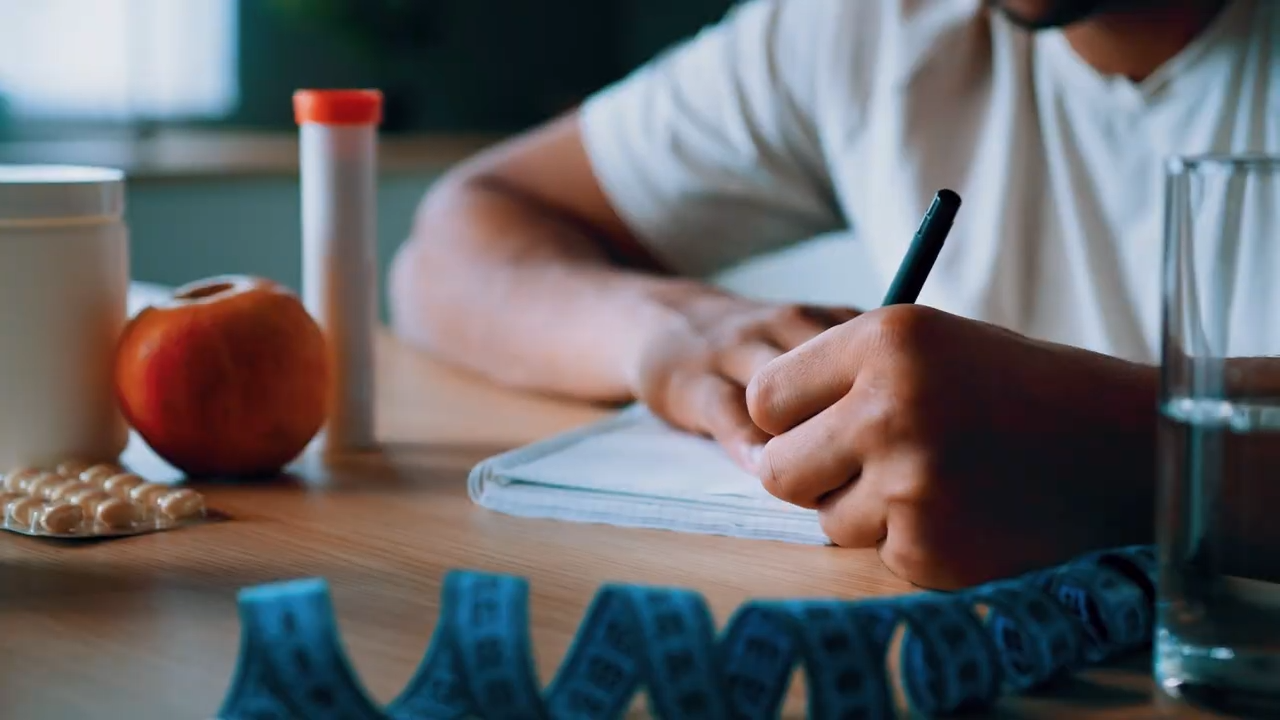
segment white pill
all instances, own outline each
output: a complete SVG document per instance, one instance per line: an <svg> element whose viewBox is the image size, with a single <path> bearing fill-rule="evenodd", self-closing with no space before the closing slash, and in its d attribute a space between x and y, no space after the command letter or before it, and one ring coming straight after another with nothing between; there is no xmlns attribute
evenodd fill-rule
<svg viewBox="0 0 1280 720"><path fill-rule="evenodd" d="M104 481L112 477L121 473L122 469L117 466L109 464L97 464L85 470L79 474L79 480L96 485L100 487Z"/></svg>
<svg viewBox="0 0 1280 720"><path fill-rule="evenodd" d="M56 466L55 471L59 474L69 478L77 477L82 472L90 466L90 463L77 459L72 459L61 462Z"/></svg>
<svg viewBox="0 0 1280 720"><path fill-rule="evenodd" d="M54 534L68 534L78 530L84 518L84 511L79 505L67 503L54 503L45 506L39 520L40 527L43 531Z"/></svg>
<svg viewBox="0 0 1280 720"><path fill-rule="evenodd" d="M3 487L5 491L14 492L24 492L26 483L31 479L40 474L38 469L31 467L18 467L7 472L4 477Z"/></svg>
<svg viewBox="0 0 1280 720"><path fill-rule="evenodd" d="M133 525L138 520L139 514L137 506L130 502L119 498L107 497L98 503L94 511L94 515L99 523L113 530L126 529Z"/></svg>
<svg viewBox="0 0 1280 720"><path fill-rule="evenodd" d="M21 529L30 529L33 521L46 505L45 501L35 497L26 496L12 501L7 505L5 514L7 523L12 526Z"/></svg>
<svg viewBox="0 0 1280 720"><path fill-rule="evenodd" d="M64 500L80 505L85 510L86 514L92 514L100 502L112 497L102 490L89 486L67 495Z"/></svg>
<svg viewBox="0 0 1280 720"><path fill-rule="evenodd" d="M41 498L46 498L48 493L55 487L67 481L67 478L54 472L45 472L30 480L26 486L25 490L30 496Z"/></svg>
<svg viewBox="0 0 1280 720"><path fill-rule="evenodd" d="M131 490L137 486L144 484L145 480L136 474L128 473L121 473L107 479L103 484L103 490L116 497L124 498L128 498Z"/></svg>
<svg viewBox="0 0 1280 720"><path fill-rule="evenodd" d="M158 499L170 490L168 486L160 484L147 483L143 483L135 486L129 491L129 499L135 503L142 505L149 508L155 507Z"/></svg>
<svg viewBox="0 0 1280 720"><path fill-rule="evenodd" d="M91 486L78 480L65 480L63 483L53 485L46 489L46 495L47 499L55 501L67 499L68 496Z"/></svg>
<svg viewBox="0 0 1280 720"><path fill-rule="evenodd" d="M199 516L204 510L204 498L197 492L190 489L178 489L167 493L159 498L157 504L161 512L166 516L174 520L184 520Z"/></svg>

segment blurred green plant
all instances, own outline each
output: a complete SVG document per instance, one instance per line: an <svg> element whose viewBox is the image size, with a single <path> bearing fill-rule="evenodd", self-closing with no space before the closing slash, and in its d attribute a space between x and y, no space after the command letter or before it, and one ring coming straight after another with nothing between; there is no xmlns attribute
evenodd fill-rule
<svg viewBox="0 0 1280 720"><path fill-rule="evenodd" d="M399 61L405 56L422 52L439 38L444 0L271 0L275 9L284 15L326 34L360 55L369 63L381 66Z"/></svg>
<svg viewBox="0 0 1280 720"><path fill-rule="evenodd" d="M372 79L384 93L383 131L392 132L412 129L417 126L420 109L413 86L425 55L437 47L445 31L446 0L268 0L270 9L284 20L301 29L308 29L331 40L337 48L351 52L350 59L364 64L376 76Z"/></svg>

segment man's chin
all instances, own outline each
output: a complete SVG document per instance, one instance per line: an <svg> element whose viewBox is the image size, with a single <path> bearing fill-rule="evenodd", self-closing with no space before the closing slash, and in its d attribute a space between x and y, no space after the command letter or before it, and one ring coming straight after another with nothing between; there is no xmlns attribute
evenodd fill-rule
<svg viewBox="0 0 1280 720"><path fill-rule="evenodd" d="M1031 31L1035 31L1068 26L1086 19L1115 3L1111 0L988 0L988 4L996 9L1018 27Z"/></svg>

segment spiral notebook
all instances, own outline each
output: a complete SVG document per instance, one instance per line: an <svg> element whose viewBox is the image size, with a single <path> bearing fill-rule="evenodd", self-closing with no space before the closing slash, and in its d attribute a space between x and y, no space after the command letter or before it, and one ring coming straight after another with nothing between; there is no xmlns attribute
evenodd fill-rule
<svg viewBox="0 0 1280 720"><path fill-rule="evenodd" d="M492 511L518 516L811 544L827 544L815 512L782 502L767 493L756 478L737 467L713 441L675 430L638 405L600 422L488 459L474 468L468 480L471 500Z"/></svg>

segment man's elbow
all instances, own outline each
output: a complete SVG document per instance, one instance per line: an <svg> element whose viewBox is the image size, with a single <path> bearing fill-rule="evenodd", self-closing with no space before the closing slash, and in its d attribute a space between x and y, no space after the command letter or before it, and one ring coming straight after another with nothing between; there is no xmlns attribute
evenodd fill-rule
<svg viewBox="0 0 1280 720"><path fill-rule="evenodd" d="M429 232L428 227L433 224L433 216L445 211L448 201L443 196L457 192L456 182L446 177L427 193L418 209L410 236L400 246L393 257L387 275L387 288L390 325L394 334L410 344L428 349L436 348L441 342L441 334L448 331L443 325L445 318L439 313L440 299L433 296L447 289L443 287L453 273L449 268L449 249L443 246L450 241L446 234Z"/></svg>
<svg viewBox="0 0 1280 720"><path fill-rule="evenodd" d="M393 257L387 275L388 291L387 295L390 326L395 335L411 344L426 347L430 347L434 328L430 315L426 310L426 304L418 291L430 278L422 278L422 273L430 265L421 261L423 253L422 242L417 238L411 237L402 244Z"/></svg>

